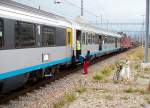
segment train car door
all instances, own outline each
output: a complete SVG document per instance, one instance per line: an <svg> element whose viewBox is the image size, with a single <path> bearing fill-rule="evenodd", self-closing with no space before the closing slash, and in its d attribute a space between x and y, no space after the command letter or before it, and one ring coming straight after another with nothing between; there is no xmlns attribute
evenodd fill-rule
<svg viewBox="0 0 150 108"><path fill-rule="evenodd" d="M82 51L80 50L82 50L81 45L82 47L81 42L81 38L82 32L80 30L76 30L76 58L79 59L79 55L80 56Z"/></svg>
<svg viewBox="0 0 150 108"><path fill-rule="evenodd" d="M66 33L66 52L67 50L66 54L67 52L67 57L71 57L72 56L72 52L73 40L73 36L72 29L71 28L67 28Z"/></svg>

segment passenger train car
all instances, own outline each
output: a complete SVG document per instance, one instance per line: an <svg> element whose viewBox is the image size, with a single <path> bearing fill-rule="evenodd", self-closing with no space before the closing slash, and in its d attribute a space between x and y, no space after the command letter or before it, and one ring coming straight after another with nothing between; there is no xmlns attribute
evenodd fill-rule
<svg viewBox="0 0 150 108"><path fill-rule="evenodd" d="M0 0L0 92L5 93L12 90L22 86L28 81L34 81L44 77L49 74L45 73L56 73L61 65L67 65L72 63L73 56L76 56L76 39L78 35L81 43L81 56L85 56L88 49L92 57L100 56L109 53L120 50L120 41L121 35L96 28L86 24L80 23L73 21L71 21L63 17L59 16L40 10L23 5L10 0ZM74 62L79 61L75 58Z"/></svg>
<svg viewBox="0 0 150 108"><path fill-rule="evenodd" d="M81 50L82 48L82 53L80 54L85 55L86 55L88 49L89 51L90 49L91 55L98 56L108 53L115 52L113 51L117 51L121 48L120 46L120 42L121 36L117 34L111 32L103 31L105 30L100 30L97 28L93 27L89 25L84 24L80 24L82 30L81 41L82 45Z"/></svg>

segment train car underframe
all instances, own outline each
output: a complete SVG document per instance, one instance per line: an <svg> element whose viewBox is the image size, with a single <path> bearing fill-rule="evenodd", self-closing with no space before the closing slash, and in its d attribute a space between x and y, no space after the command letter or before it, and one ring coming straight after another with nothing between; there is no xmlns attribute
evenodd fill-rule
<svg viewBox="0 0 150 108"><path fill-rule="evenodd" d="M7 93L8 92L16 89L19 88L23 87L26 83L34 83L41 80L42 79L46 77L51 77L57 73L59 72L60 66L61 65L56 65L54 66L45 68L33 71L29 73L26 73L22 75L20 75L13 77L2 80L0 80L0 93L3 94Z"/></svg>

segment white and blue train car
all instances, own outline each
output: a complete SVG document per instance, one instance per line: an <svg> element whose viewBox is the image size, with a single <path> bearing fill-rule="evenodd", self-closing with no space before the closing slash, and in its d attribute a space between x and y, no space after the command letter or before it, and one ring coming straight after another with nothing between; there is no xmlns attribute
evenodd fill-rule
<svg viewBox="0 0 150 108"><path fill-rule="evenodd" d="M80 30L77 30L76 33L76 38L78 35L81 43L81 56L85 56L87 53L87 51L90 51L91 56L95 57L98 56L99 56L113 52L119 51L121 47L120 44L121 35L103 30L89 25L81 23L78 23L80 27Z"/></svg>
<svg viewBox="0 0 150 108"><path fill-rule="evenodd" d="M72 33L71 31L72 25L69 21L62 17L52 14L36 9L26 6L20 4L12 1L1 0L0 3L0 76L1 84L0 82L1 90L2 91L8 91L14 88L19 87L27 81L29 76L38 77L42 76L42 72L37 73L37 72L32 72L34 71L41 69L48 71L44 68L51 66L52 66L63 63L70 62L71 60L71 52L72 54L71 48L68 42L68 41L70 37L66 35L71 35ZM31 74L28 73L31 72L33 73Z"/></svg>
<svg viewBox="0 0 150 108"><path fill-rule="evenodd" d="M80 55L85 56L88 50L90 50L91 54L97 56L118 50L120 47L119 38L121 36L115 33L110 33L91 26L67 20L66 18L59 16L40 10L23 5L10 0L0 0L0 92L4 93L12 90L22 86L28 81L36 80L44 77L48 73L53 73L58 71L60 65L69 64L72 62L73 53L76 49L76 36L80 36L82 54Z"/></svg>

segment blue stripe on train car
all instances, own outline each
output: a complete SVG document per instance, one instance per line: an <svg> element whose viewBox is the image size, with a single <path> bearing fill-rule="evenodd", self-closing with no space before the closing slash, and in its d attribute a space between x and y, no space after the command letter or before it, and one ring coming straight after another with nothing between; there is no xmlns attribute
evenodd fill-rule
<svg viewBox="0 0 150 108"><path fill-rule="evenodd" d="M71 58L69 57L70 58L66 58L50 62L46 63L33 66L25 68L12 71L7 72L0 74L0 80L1 80L12 77L23 74L36 70L43 68L45 68L49 66L52 66L58 64L69 62L71 62ZM107 50L109 49L106 50L94 52L91 52L91 55L96 55L101 56L105 54L110 51L113 52L118 50L121 48L117 49L111 49ZM84 54L83 56L85 56Z"/></svg>
<svg viewBox="0 0 150 108"><path fill-rule="evenodd" d="M115 52L120 50L120 48L111 49L110 47L110 49L106 49L105 51L105 49L101 51L91 52L92 57L94 55L96 55L101 56L107 53Z"/></svg>
<svg viewBox="0 0 150 108"><path fill-rule="evenodd" d="M50 62L46 63L33 66L25 68L12 71L7 72L2 74L0 74L0 80L5 79L11 77L17 76L18 75L23 74L36 70L50 66L52 66L58 64L67 62L71 62L71 58L65 58L63 59L62 59Z"/></svg>
<svg viewBox="0 0 150 108"><path fill-rule="evenodd" d="M98 58L98 56L102 56L109 53L116 52L120 50L120 48L116 48L114 49L108 48L110 49L103 49L102 51L98 51L92 52L90 54L91 56L95 56L95 54ZM82 63L83 61L83 57L84 59L86 55L81 55L79 59L80 60L78 61Z"/></svg>

